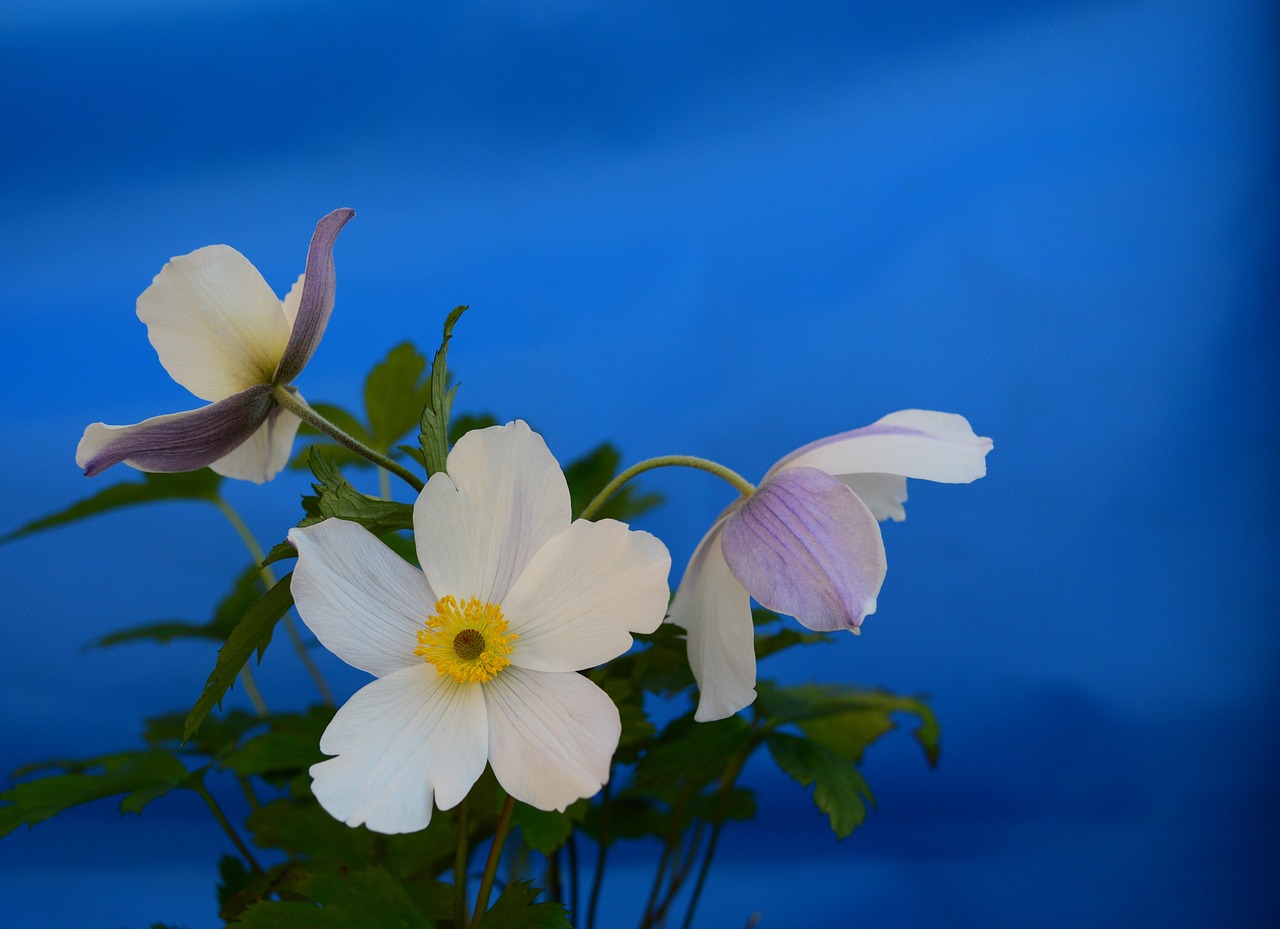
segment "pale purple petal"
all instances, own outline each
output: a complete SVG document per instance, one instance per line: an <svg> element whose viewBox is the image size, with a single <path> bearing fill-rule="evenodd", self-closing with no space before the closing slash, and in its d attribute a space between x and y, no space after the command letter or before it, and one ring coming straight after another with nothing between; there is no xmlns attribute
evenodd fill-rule
<svg viewBox="0 0 1280 929"><path fill-rule="evenodd" d="M483 685L489 725L489 759L499 784L513 797L541 810L563 810L577 799L593 796L608 779L610 762L619 742L621 729L618 711L608 696L587 678L575 673L538 672L510 666Z"/></svg>
<svg viewBox="0 0 1280 929"><path fill-rule="evenodd" d="M154 417L134 425L114 426L97 423L88 426L76 450L76 461L88 476L95 476L112 465L123 462L142 471L173 472L197 470L223 458L252 436L268 417L274 405L269 386L259 385L199 409Z"/></svg>
<svg viewBox="0 0 1280 929"><path fill-rule="evenodd" d="M818 440L788 455L771 468L765 479L791 468L810 467L838 476L871 473L879 473L949 483L968 483L986 474L985 457L992 447L991 439L975 435L965 417L954 414L920 410L904 410L887 415L870 426Z"/></svg>
<svg viewBox="0 0 1280 929"><path fill-rule="evenodd" d="M632 632L652 633L662 622L668 605L670 556L664 544L649 533L631 530L624 524L609 518L595 522L578 520L540 547L502 600L502 609L511 631L518 636L510 660L514 666L558 673L592 668L625 653L632 644Z"/></svg>
<svg viewBox="0 0 1280 929"><path fill-rule="evenodd" d="M755 700L756 666L754 646L754 630L748 593L730 570L723 555L721 539L723 524L732 509L721 516L696 549L685 571L670 610L669 620L686 629L689 663L699 687L699 701L694 719L704 722L731 716Z"/></svg>
<svg viewBox="0 0 1280 929"><path fill-rule="evenodd" d="M259 483L271 480L287 465L301 420L293 412L278 406L271 411L264 423L246 440L230 453L208 465L213 471L227 477Z"/></svg>
<svg viewBox="0 0 1280 929"><path fill-rule="evenodd" d="M298 550L298 561L291 586L300 617L326 648L350 665L380 677L409 666L422 664L424 660L413 654L418 644L416 634L433 611L437 598L422 572L406 562L361 525L340 519L328 519L309 527L290 529L287 540Z"/></svg>
<svg viewBox="0 0 1280 929"><path fill-rule="evenodd" d="M337 756L311 766L312 791L325 810L351 827L363 824L375 832L393 834L417 831L428 826L433 804L447 810L462 800L485 769L489 737L483 692L478 685L459 683L430 666L420 663L365 685L342 706L321 737L320 751Z"/></svg>
<svg viewBox="0 0 1280 929"><path fill-rule="evenodd" d="M722 545L725 558L734 575L762 606L791 616L815 631L857 630L864 616L874 611L877 596L887 569L879 527L874 517L852 490L831 475L813 468L796 467L775 475L725 521Z"/></svg>
<svg viewBox="0 0 1280 929"><path fill-rule="evenodd" d="M332 250L340 230L355 214L352 209L342 208L330 213L320 220L313 235L304 272L304 282L296 317L288 343L276 369L272 382L278 384L289 384L303 369L319 344L334 306L336 281Z"/></svg>

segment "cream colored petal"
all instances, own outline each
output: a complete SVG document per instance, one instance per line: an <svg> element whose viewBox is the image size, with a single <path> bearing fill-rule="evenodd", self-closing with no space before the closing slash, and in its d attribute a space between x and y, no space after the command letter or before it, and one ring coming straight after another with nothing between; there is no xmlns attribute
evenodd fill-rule
<svg viewBox="0 0 1280 929"><path fill-rule="evenodd" d="M305 274L299 276L282 302L282 310L291 331L296 320L300 304L305 278Z"/></svg>
<svg viewBox="0 0 1280 929"><path fill-rule="evenodd" d="M429 824L433 804L447 810L460 802L483 772L487 759L488 735L484 696L479 685L457 683L452 677L439 675L433 667L418 664L367 684L342 706L320 739L320 750L335 757L311 766L312 791L325 810L351 827L363 825L376 832L391 834L419 831Z"/></svg>
<svg viewBox="0 0 1280 929"><path fill-rule="evenodd" d="M253 435L229 454L213 462L209 466L212 470L227 477L261 483L272 479L287 465L301 420L294 413L277 406Z"/></svg>
<svg viewBox="0 0 1280 929"><path fill-rule="evenodd" d="M510 661L520 667L544 671L573 671L591 668L626 652L632 644L631 632L652 632L661 624L668 604L670 556L665 546L649 533L633 531L617 520L577 521L539 549L501 603L510 630L518 635Z"/></svg>
<svg viewBox="0 0 1280 929"><path fill-rule="evenodd" d="M766 479L781 470L796 467L811 467L839 477L852 474L878 473L950 483L970 482L986 474L985 457L992 447L991 439L976 436L966 419L956 414L919 410L906 410L887 415L870 426L817 441L788 455L771 469Z"/></svg>
<svg viewBox="0 0 1280 929"><path fill-rule="evenodd" d="M349 665L381 677L406 667L425 664L413 651L418 645L416 634L433 610L436 598L422 572L409 564L359 524L339 519L328 519L310 527L290 529L288 540L299 552L291 586L299 616L325 647Z"/></svg>
<svg viewBox="0 0 1280 929"><path fill-rule="evenodd" d="M564 476L542 438L520 420L509 424L472 431L463 436L448 456L447 471L432 475L414 507L414 527L419 560L432 586L442 596L479 597L482 601L501 604L514 581L543 544L567 528L570 522L570 499Z"/></svg>
<svg viewBox="0 0 1280 929"><path fill-rule="evenodd" d="M255 268L243 255L226 245L212 245L170 260L137 300L137 316L147 325L149 338L169 376L197 396L214 402L256 384L269 383L288 341L291 330L280 301Z"/></svg>
<svg viewBox="0 0 1280 929"><path fill-rule="evenodd" d="M731 716L755 700L756 665L754 646L754 630L747 591L730 570L722 553L721 534L724 521L735 508L730 508L714 525L699 545L689 563L670 609L670 620L686 629L689 662L700 691L695 720L705 722Z"/></svg>
<svg viewBox="0 0 1280 929"><path fill-rule="evenodd" d="M907 479L899 475L874 473L840 475L838 479L853 490L877 520L891 519L899 522L905 519L905 511L903 505L907 499Z"/></svg>
<svg viewBox="0 0 1280 929"><path fill-rule="evenodd" d="M621 733L619 713L607 694L580 674L539 672L509 666L483 687L489 720L489 756L495 775L503 788L515 798L543 810L562 810L578 799L593 796L608 780L610 763Z"/></svg>

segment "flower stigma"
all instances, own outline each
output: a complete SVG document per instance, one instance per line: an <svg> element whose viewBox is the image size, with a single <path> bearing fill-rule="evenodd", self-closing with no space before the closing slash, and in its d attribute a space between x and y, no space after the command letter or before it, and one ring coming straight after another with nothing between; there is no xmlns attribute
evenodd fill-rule
<svg viewBox="0 0 1280 929"><path fill-rule="evenodd" d="M461 603L451 594L437 601L433 613L416 633L418 644L413 653L436 667L441 675L449 674L459 683L481 683L491 680L510 663L508 657L518 636L510 632L497 604L483 603L475 597Z"/></svg>

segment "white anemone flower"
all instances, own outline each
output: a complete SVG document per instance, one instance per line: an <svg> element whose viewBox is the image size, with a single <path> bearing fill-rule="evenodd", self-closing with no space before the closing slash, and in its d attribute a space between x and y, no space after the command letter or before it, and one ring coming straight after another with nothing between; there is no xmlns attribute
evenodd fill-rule
<svg viewBox="0 0 1280 929"><path fill-rule="evenodd" d="M792 616L812 631L859 630L865 616L874 612L887 567L879 520L904 520L908 478L948 483L968 483L984 476L992 439L977 436L963 416L935 411L905 410L887 415L871 425L815 441L785 456L771 467L754 493L730 505L710 528L691 557L671 607L670 620L686 629L690 664L701 691L695 719L708 722L733 715L755 700L756 667L750 598L769 609Z"/></svg>
<svg viewBox="0 0 1280 929"><path fill-rule="evenodd" d="M334 305L335 275L332 251L337 234L355 212L343 207L321 218L313 235L304 271L282 302L242 253L226 245L210 245L171 259L137 300L137 313L161 362L171 377L209 405L197 409L153 417L136 424L119 426L94 423L87 427L76 451L76 463L91 477L120 462L144 471L163 472L189 471L208 466L224 476L261 483L272 478L287 464L300 422L298 416L278 405L273 391L289 385L301 372L319 344Z"/></svg>
<svg viewBox="0 0 1280 929"><path fill-rule="evenodd" d="M668 604L670 555L659 539L613 520L571 521L569 493L563 474L540 436L520 421L467 433L449 453L446 471L432 475L414 507L415 541L421 569L412 566L356 523L333 519L288 533L299 557L291 585L299 614L323 645L347 663L376 676L342 706L322 736L320 749L332 757L311 767L313 793L331 816L382 833L411 832L427 826L434 806L448 810L463 800L488 763L507 794L543 810L559 810L598 791L606 781L621 731L618 711L607 695L579 672L627 652L634 632L652 632L661 624Z"/></svg>

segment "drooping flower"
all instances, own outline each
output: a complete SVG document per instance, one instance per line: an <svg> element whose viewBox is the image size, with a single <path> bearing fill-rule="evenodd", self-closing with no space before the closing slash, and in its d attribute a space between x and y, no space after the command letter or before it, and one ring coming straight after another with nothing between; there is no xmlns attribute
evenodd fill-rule
<svg viewBox="0 0 1280 929"><path fill-rule="evenodd" d="M331 212L317 223L303 273L282 302L246 257L227 245L208 246L170 260L137 300L137 312L164 367L173 379L209 404L198 409L150 418L134 425L117 426L95 423L87 427L76 451L76 463L91 477L121 461L142 471L188 471L207 466L225 476L261 483L272 478L287 464L300 420L277 404L273 389L291 384L317 348L334 305L335 277L332 250L337 234L355 212L344 208Z"/></svg>
<svg viewBox="0 0 1280 929"><path fill-rule="evenodd" d="M620 734L619 713L607 694L578 672L610 660L630 648L632 632L651 632L661 624L667 605L670 556L660 540L613 520L570 522L570 497L564 477L541 437L520 421L466 433L448 455L446 471L432 476L414 506L415 541L421 569L412 566L356 523L333 519L288 534L299 555L291 586L299 614L324 646L349 664L376 676L337 711L319 746L332 757L311 767L313 793L330 815L386 834L425 828L433 808L450 809L463 799L488 763L509 795L541 809L563 809L575 800L592 795L605 783Z"/></svg>
<svg viewBox="0 0 1280 929"><path fill-rule="evenodd" d="M844 629L857 633L865 616L873 612L887 566L878 520L904 520L907 477L949 483L967 483L984 476L991 439L976 436L961 415L907 409L886 416L870 426L822 439L792 452L772 466L753 495L738 500L720 515L692 555L671 608L670 620L686 628L690 663L701 690L696 719L706 721L728 717L755 700L756 671L750 597L771 610L793 616L809 629L824 631Z"/></svg>

